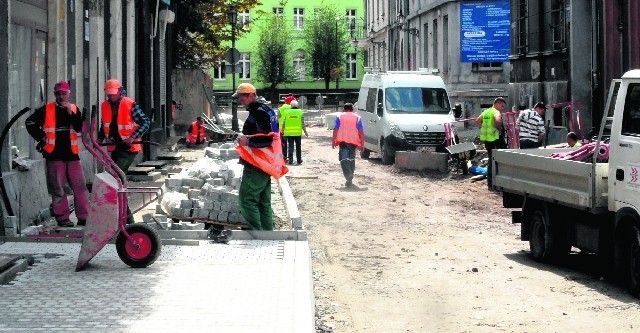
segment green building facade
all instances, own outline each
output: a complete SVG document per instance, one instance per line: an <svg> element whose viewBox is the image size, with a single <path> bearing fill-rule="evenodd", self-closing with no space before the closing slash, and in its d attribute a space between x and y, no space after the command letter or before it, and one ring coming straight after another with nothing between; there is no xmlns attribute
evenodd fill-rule
<svg viewBox="0 0 640 333"><path fill-rule="evenodd" d="M336 5L345 22L354 22L352 36L356 37L357 30L362 29L364 13L364 2L360 0L289 0L283 7L278 0L262 0L262 4L255 7L249 11L238 13L238 26L248 21L251 29L236 41L236 47L241 55L238 65L240 73L236 73L236 85L245 82L251 83L260 91L268 85L259 81L254 74L257 59L254 55L259 38L261 24L265 23L269 16L263 13L276 13L284 16L287 22L292 28L291 54L296 76L292 82L280 84L277 89L281 93L295 92L300 93L325 91L325 83L323 79L313 79L305 74L305 63L302 37L304 24L313 19L314 9L319 7L323 4ZM339 80L339 89L335 92L346 91L358 91L363 76L364 58L362 49L350 44L344 64L345 76ZM210 72L214 82L213 89L216 94L233 91L231 74L226 72L224 66L213 68ZM336 84L334 79L330 84L330 90L335 90ZM224 47L230 47L230 43Z"/></svg>

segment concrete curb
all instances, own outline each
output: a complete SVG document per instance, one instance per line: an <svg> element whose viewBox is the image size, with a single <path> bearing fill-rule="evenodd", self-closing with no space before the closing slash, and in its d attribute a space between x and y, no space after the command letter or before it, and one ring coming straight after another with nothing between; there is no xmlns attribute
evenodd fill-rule
<svg viewBox="0 0 640 333"><path fill-rule="evenodd" d="M282 176L278 181L279 189L284 201L285 210L290 221L293 230L304 230L304 226L298 209L297 204L292 192L286 176Z"/></svg>
<svg viewBox="0 0 640 333"><path fill-rule="evenodd" d="M0 274L0 285L6 284L14 279L17 274L26 270L28 266L28 262L30 262L26 259L20 259L14 263L15 264L1 273Z"/></svg>

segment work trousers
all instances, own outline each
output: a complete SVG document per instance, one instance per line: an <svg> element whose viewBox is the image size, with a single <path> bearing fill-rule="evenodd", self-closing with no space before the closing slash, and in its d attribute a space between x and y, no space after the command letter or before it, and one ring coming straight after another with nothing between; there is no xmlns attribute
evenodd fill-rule
<svg viewBox="0 0 640 333"><path fill-rule="evenodd" d="M487 172L488 170L487 179L488 189L492 191L492 167L493 161L492 159L493 153L492 153L494 149L504 149L506 146L503 139L502 138L498 139L498 140L490 142L484 142L485 148L487 150L489 163L488 162Z"/></svg>
<svg viewBox="0 0 640 333"><path fill-rule="evenodd" d="M284 133L280 133L280 137L282 144L282 150L283 154L284 154L288 152L288 146L287 141L283 134Z"/></svg>
<svg viewBox="0 0 640 333"><path fill-rule="evenodd" d="M134 161L138 153L136 152L114 150L111 154L111 158L116 164L125 174ZM130 224L135 222L130 209L127 205L128 224Z"/></svg>
<svg viewBox="0 0 640 333"><path fill-rule="evenodd" d="M540 147L540 143L536 141L526 140L521 140L519 141L520 147L520 149L531 149L538 148Z"/></svg>
<svg viewBox="0 0 640 333"><path fill-rule="evenodd" d="M88 199L89 193L87 189L82 165L80 160L72 161L68 161L46 160L46 165L47 185L48 191L52 198L52 213L55 217L57 221L69 220L70 210L68 200L64 188L65 184L68 183L73 191L74 195L74 200L75 212L78 219L86 219L88 215Z"/></svg>
<svg viewBox="0 0 640 333"><path fill-rule="evenodd" d="M339 143L339 159L344 176L347 181L351 181L353 178L355 170L355 164L356 152L357 146L352 144L344 143Z"/></svg>
<svg viewBox="0 0 640 333"><path fill-rule="evenodd" d="M274 230L273 214L271 204L271 176L257 168L250 165L245 165L241 185L239 191L239 203L241 213L249 227L253 230L261 230L270 231Z"/></svg>
<svg viewBox="0 0 640 333"><path fill-rule="evenodd" d="M293 159L294 143L295 145L297 163L299 164L302 163L301 152L301 136L287 136L286 139L288 143L288 162L292 164L293 163Z"/></svg>

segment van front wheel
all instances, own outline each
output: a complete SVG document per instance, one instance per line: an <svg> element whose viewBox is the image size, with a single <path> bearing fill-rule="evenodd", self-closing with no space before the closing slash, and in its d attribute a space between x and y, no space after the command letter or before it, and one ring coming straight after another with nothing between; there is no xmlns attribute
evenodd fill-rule
<svg viewBox="0 0 640 333"><path fill-rule="evenodd" d="M382 163L386 165L390 165L394 163L395 159L395 152L386 141L383 141L381 145L381 155Z"/></svg>

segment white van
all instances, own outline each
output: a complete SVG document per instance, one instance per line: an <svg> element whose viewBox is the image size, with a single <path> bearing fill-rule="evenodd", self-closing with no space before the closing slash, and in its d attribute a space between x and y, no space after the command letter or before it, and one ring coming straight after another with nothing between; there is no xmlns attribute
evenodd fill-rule
<svg viewBox="0 0 640 333"><path fill-rule="evenodd" d="M357 113L362 119L364 128L365 148L361 154L361 158L368 158L371 152L375 152L381 155L384 164L392 164L395 159L395 152L401 150L417 150L444 151L445 141L444 123L454 122L454 116L444 82L441 77L431 74L427 69L418 71L394 71L365 74L362 83L356 107Z"/></svg>

